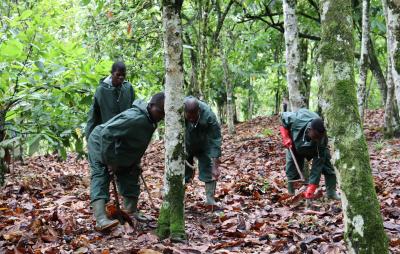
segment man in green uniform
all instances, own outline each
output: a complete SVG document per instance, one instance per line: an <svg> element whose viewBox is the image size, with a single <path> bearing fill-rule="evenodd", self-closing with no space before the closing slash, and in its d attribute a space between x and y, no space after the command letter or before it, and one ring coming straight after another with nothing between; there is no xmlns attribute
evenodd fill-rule
<svg viewBox="0 0 400 254"><path fill-rule="evenodd" d="M193 165L193 158L196 157L199 163L199 179L205 183L206 199L206 205L217 205L214 198L216 186L216 182L219 176L219 168L221 152L221 131L220 126L215 115L207 104L191 96L186 98L184 103L186 126L185 137L185 141L187 157L186 159L188 164ZM193 178L194 172L193 168L186 164L185 171L185 182L188 183Z"/></svg>
<svg viewBox="0 0 400 254"><path fill-rule="evenodd" d="M164 118L164 93L158 93L152 97L149 103L138 100L134 102L132 107L114 117L107 122L96 127L90 135L88 142L89 161L91 169L90 197L96 220L96 229L100 231L110 228L118 224L118 220L109 220L106 215L105 210L105 205L109 200L109 189L110 179L109 170L113 170L114 175L116 176L119 192L123 196L125 209L139 219L137 215L137 203L140 192L139 177L141 172L140 163L142 157L150 141L159 121Z"/></svg>
<svg viewBox="0 0 400 254"><path fill-rule="evenodd" d="M339 199L336 190L336 177L333 166L330 161L331 158L328 147L328 140L325 127L323 121L317 114L305 109L301 109L296 112L282 112L281 117L282 125L280 129L283 140L283 144L287 149L292 149L301 170L303 170L305 159L312 160L312 165L308 182L307 190L304 194L306 198L314 198L314 193L320 182L321 173L324 174L327 194L327 197L333 199ZM288 150L286 153L286 173L288 180L288 191L291 195L295 192L292 180L296 180L300 178L295 166L294 160Z"/></svg>
<svg viewBox="0 0 400 254"><path fill-rule="evenodd" d="M116 115L130 108L134 100L134 91L131 83L125 80L126 72L126 65L122 62L115 62L112 66L111 75L100 80L100 83L96 90L93 103L89 112L87 125L85 131L86 140L88 140L90 134L96 126L106 122Z"/></svg>

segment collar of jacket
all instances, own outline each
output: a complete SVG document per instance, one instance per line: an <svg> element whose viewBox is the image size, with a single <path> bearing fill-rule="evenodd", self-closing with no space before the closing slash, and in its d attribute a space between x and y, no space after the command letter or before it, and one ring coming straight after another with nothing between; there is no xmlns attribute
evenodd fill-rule
<svg viewBox="0 0 400 254"><path fill-rule="evenodd" d="M152 119L150 114L148 110L148 103L142 100L138 99L133 102L132 107L136 107L137 108L146 115L150 122L156 127L157 125L157 123Z"/></svg>
<svg viewBox="0 0 400 254"><path fill-rule="evenodd" d="M124 80L120 86L113 86L112 82L112 78L110 74L109 76L108 76L102 80L100 81L103 83L105 83L107 88L110 88L121 89L123 85L124 84L128 81Z"/></svg>

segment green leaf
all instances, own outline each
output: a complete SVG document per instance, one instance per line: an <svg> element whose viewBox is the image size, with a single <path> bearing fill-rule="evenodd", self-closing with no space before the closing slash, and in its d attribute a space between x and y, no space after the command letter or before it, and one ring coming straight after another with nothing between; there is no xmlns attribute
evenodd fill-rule
<svg viewBox="0 0 400 254"><path fill-rule="evenodd" d="M14 143L17 143L15 142L19 141L20 137L15 137L13 138L4 140L1 142L0 143L0 147L5 148L12 148Z"/></svg>
<svg viewBox="0 0 400 254"><path fill-rule="evenodd" d="M5 150L1 147L0 148L0 158L4 158L5 154Z"/></svg>
<svg viewBox="0 0 400 254"><path fill-rule="evenodd" d="M19 20L23 20L28 18L29 17L33 14L33 11L31 10L25 10L21 15L19 18Z"/></svg>
<svg viewBox="0 0 400 254"><path fill-rule="evenodd" d="M83 148L83 144L82 139L77 139L75 143L75 148L76 152L81 153L85 152L84 151Z"/></svg>
<svg viewBox="0 0 400 254"><path fill-rule="evenodd" d="M5 58L6 59L10 59L15 60L13 59L17 58L22 55L23 51L23 44L17 40L16 39L12 39L5 42L0 46L0 56Z"/></svg>
<svg viewBox="0 0 400 254"><path fill-rule="evenodd" d="M60 156L61 156L63 160L66 160L67 156L67 153L65 148L63 147L59 147L59 148L58 152Z"/></svg>
<svg viewBox="0 0 400 254"><path fill-rule="evenodd" d="M98 14L102 9L104 5L104 0L96 0L97 4L96 12L97 10Z"/></svg>
<svg viewBox="0 0 400 254"><path fill-rule="evenodd" d="M81 2L83 5L87 5L92 1L90 0L81 0Z"/></svg>
<svg viewBox="0 0 400 254"><path fill-rule="evenodd" d="M81 105L91 105L93 100L93 97L91 96L86 96L82 98L80 102Z"/></svg>
<svg viewBox="0 0 400 254"><path fill-rule="evenodd" d="M39 150L40 140L42 139L42 135L40 134L38 134L34 136L28 143L29 146L28 153L30 156L32 155Z"/></svg>
<svg viewBox="0 0 400 254"><path fill-rule="evenodd" d="M35 61L35 65L42 71L44 71L44 63L43 59L39 59L41 60Z"/></svg>

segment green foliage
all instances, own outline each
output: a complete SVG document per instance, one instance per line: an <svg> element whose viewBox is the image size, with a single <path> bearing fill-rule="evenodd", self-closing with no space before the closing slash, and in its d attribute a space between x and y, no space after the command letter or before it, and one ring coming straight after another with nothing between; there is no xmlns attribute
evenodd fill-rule
<svg viewBox="0 0 400 254"><path fill-rule="evenodd" d="M28 154L33 154L40 151L57 152L62 158L66 158L66 151L70 149L83 154L83 138L81 129L86 119L86 113L91 103L93 95L93 90L101 76L107 74L111 64L109 60L96 61L95 59L88 57L87 51L82 45L81 33L79 28L78 7L73 0L63 2L52 0L50 1L27 1L22 6L11 3L1 5L2 13L10 13L2 18L3 26L1 27L0 54L0 84L3 91L0 106L0 110L6 111L6 130L18 133L20 138L26 139L26 143Z"/></svg>
<svg viewBox="0 0 400 254"><path fill-rule="evenodd" d="M274 134L273 130L266 128L268 129L264 129L262 133L265 137L269 137L273 135Z"/></svg>
<svg viewBox="0 0 400 254"><path fill-rule="evenodd" d="M28 0L23 2L3 1L0 5L0 96L0 111L6 111L6 126L0 126L0 132L4 127L8 132L6 139L10 139L13 132L24 142L26 154L43 153L57 153L65 159L67 151L76 151L83 155L85 146L82 131L98 80L107 75L114 60L124 60L127 65L127 79L133 83L138 98L146 98L163 89L164 67L162 40L161 9L159 1L56 0ZM230 79L234 88L234 97L238 121L245 120L258 115L272 114L279 110L283 98L287 93L286 85L283 35L279 28L283 24L282 1L234 1L221 26L221 16L228 6L229 0L215 1L185 1L182 10L184 49L183 59L187 92L191 91L191 68L195 68L202 98L217 108L222 121L226 116L226 91L219 48L224 49L228 60ZM371 36L382 70L386 69L386 27L380 0L372 0L371 5ZM296 2L300 33L317 37L321 35L318 7L304 0ZM316 75L315 64L318 54L318 41L308 40L308 60L304 65L310 78ZM374 80L369 89L368 108L382 107L380 92ZM311 108L316 110L318 85L315 78L311 80ZM353 17L358 37L361 1L355 3ZM197 58L192 67L192 54ZM220 27L218 40L214 37ZM359 43L358 39L355 46L358 52ZM273 17L268 17L267 13L274 13Z"/></svg>
<svg viewBox="0 0 400 254"><path fill-rule="evenodd" d="M261 190L262 193L266 193L270 186L269 182L265 179L263 182L263 184L260 190Z"/></svg>
<svg viewBox="0 0 400 254"><path fill-rule="evenodd" d="M375 150L380 151L384 148L385 144L386 143L382 140L378 140L375 144Z"/></svg>

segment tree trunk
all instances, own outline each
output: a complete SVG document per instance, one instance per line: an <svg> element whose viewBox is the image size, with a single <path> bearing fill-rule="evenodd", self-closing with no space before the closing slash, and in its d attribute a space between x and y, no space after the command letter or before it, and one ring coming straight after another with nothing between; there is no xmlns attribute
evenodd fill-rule
<svg viewBox="0 0 400 254"><path fill-rule="evenodd" d="M397 0L387 0L387 19L388 49L388 53L391 63L392 67L391 69L393 81L395 86L394 90L398 108L400 108L400 2Z"/></svg>
<svg viewBox="0 0 400 254"><path fill-rule="evenodd" d="M226 88L227 100L227 119L228 133L232 135L233 134L235 133L234 118L235 111L233 99L233 86L231 81L230 78L229 68L226 56L224 51L222 47L222 45L220 45L220 51L223 68L224 76L224 83Z"/></svg>
<svg viewBox="0 0 400 254"><path fill-rule="evenodd" d="M361 120L358 111L355 80L353 71L354 65L354 57L353 26L351 0L321 0L321 32L320 57L319 61L321 74L320 85L322 89L321 105L329 133L332 138L333 157L332 161L337 173L342 193L341 197L344 216L345 237L348 247L349 253L388 253L388 243L384 228L373 180L369 158L368 149L361 124Z"/></svg>
<svg viewBox="0 0 400 254"><path fill-rule="evenodd" d="M364 113L366 97L366 86L368 70L368 53L369 27L369 10L370 0L363 0L362 5L362 31L361 52L360 63L359 80L357 92L358 100L358 109L360 114L361 122L364 123Z"/></svg>
<svg viewBox="0 0 400 254"><path fill-rule="evenodd" d="M187 43L192 46L192 48L190 48L190 60L191 64L190 77L190 87L186 90L190 93L189 94L199 98L201 97L200 89L198 79L198 59L196 50L193 47L194 46L192 41L190 37L186 32L184 38L185 38Z"/></svg>
<svg viewBox="0 0 400 254"><path fill-rule="evenodd" d="M0 155L0 186L3 186L5 182L5 175L7 171L7 166L5 163L5 153L4 156ZM0 110L0 142L2 142L5 138L5 123L6 111L4 110ZM0 148L1 150L1 146Z"/></svg>
<svg viewBox="0 0 400 254"><path fill-rule="evenodd" d="M190 88L189 90L191 94L192 95L198 98L200 98L201 97L199 85L198 80L197 64L197 60L196 53L194 49L190 49L191 68L190 79Z"/></svg>
<svg viewBox="0 0 400 254"><path fill-rule="evenodd" d="M378 59L375 52L371 38L370 36L369 38L368 43L369 63L370 61L369 67L377 82L379 89L381 93L382 101L382 105L386 105L387 87L386 80L381 67Z"/></svg>
<svg viewBox="0 0 400 254"><path fill-rule="evenodd" d="M309 48L308 40L304 39L300 39L300 52L301 68L301 72L300 91L303 97L303 102L305 107L309 109L309 101L311 89L312 68L309 68L308 64L308 46Z"/></svg>
<svg viewBox="0 0 400 254"><path fill-rule="evenodd" d="M208 0L204 0L206 1L197 1L199 10L199 14L201 18L201 22L199 34L199 46L200 56L199 61L200 67L199 86L201 95L206 96L206 93L203 91L206 91L206 80L208 59L207 54L207 39L208 35L207 34L209 29L208 25L209 17L209 13L211 5L210 1ZM200 98L203 99L205 98Z"/></svg>
<svg viewBox="0 0 400 254"><path fill-rule="evenodd" d="M183 87L183 61L182 28L180 14L181 7L183 1L163 0L163 13L164 47L166 75L165 80L165 148L165 167L163 197L163 202L160 211L158 222L157 234L163 239L170 236L172 240L180 240L185 239L184 204L184 128L183 102L184 98Z"/></svg>
<svg viewBox="0 0 400 254"><path fill-rule="evenodd" d="M282 67L279 65L277 69L277 88L275 92L275 114L277 114L280 112L281 108L281 102L282 92L280 88L281 88L281 77L283 76L282 73ZM275 63L280 63L282 55L281 47L279 46L275 48L274 53L274 59ZM282 41L282 37L280 37L280 41Z"/></svg>
<svg viewBox="0 0 400 254"><path fill-rule="evenodd" d="M392 138L394 134L393 122L394 118L393 104L394 96L394 83L392 72L392 62L389 51L391 50L392 42L392 38L390 29L389 25L388 12L388 4L387 0L382 0L382 5L386 22L386 27L388 36L387 37L387 56L388 54L387 63L387 79L386 77L387 85L387 99L385 104L384 127L384 135L388 138Z"/></svg>
<svg viewBox="0 0 400 254"><path fill-rule="evenodd" d="M251 120L253 116L254 104L254 97L253 82L253 78L250 74L249 84L248 97L248 109L247 120Z"/></svg>
<svg viewBox="0 0 400 254"><path fill-rule="evenodd" d="M392 138L394 135L394 127L393 129L394 123L393 125L394 115L393 105L394 95L394 85L393 80L392 73L393 72L389 71L387 73L387 100L385 105L384 126L384 134L386 138ZM388 70L392 68L390 59L388 62Z"/></svg>
<svg viewBox="0 0 400 254"><path fill-rule="evenodd" d="M287 81L289 93L289 100L292 111L296 111L300 108L304 106L304 98L301 93L300 89L301 81L301 68L299 44L298 31L297 21L295 13L296 0L283 0L284 32L286 51L286 65Z"/></svg>

